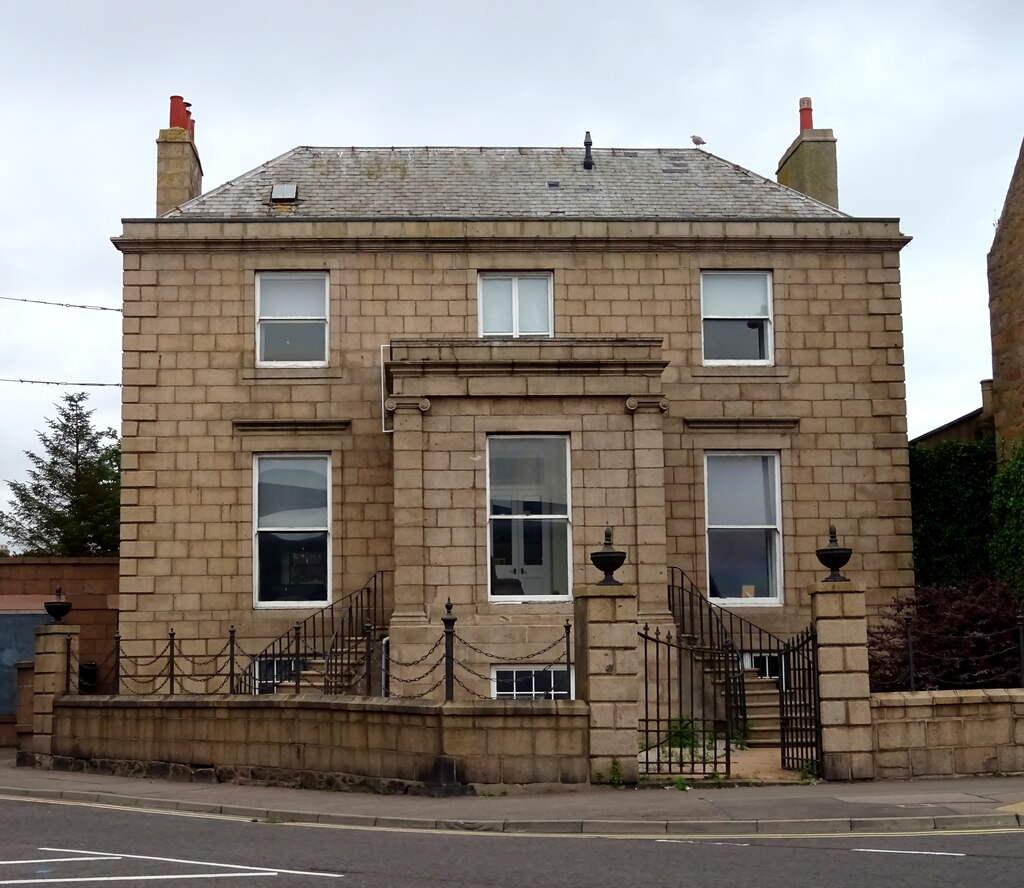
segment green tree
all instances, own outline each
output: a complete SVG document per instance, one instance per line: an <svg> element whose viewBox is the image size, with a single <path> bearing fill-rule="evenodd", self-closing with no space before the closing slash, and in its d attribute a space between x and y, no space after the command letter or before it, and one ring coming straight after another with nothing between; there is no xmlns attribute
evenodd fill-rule
<svg viewBox="0 0 1024 888"><path fill-rule="evenodd" d="M990 575L989 544L993 532L992 513L992 484L996 469L996 452L994 440L991 436L976 442L947 442L932 448L911 446L909 456L914 545L914 565L918 584L946 586L966 584L977 578Z"/></svg>
<svg viewBox="0 0 1024 888"><path fill-rule="evenodd" d="M47 419L48 432L37 433L42 447L42 455L25 451L31 464L27 483L8 481L12 496L8 510L0 512L0 530L22 554L68 556L116 554L119 546L120 448L116 434L112 429L98 430L92 424L93 411L86 409L87 394L65 394L54 419Z"/></svg>
<svg viewBox="0 0 1024 888"><path fill-rule="evenodd" d="M1001 580L1016 589L1024 597L1024 443L1018 443L1006 461L1000 465L992 487L992 507L993 529L990 549L994 571Z"/></svg>

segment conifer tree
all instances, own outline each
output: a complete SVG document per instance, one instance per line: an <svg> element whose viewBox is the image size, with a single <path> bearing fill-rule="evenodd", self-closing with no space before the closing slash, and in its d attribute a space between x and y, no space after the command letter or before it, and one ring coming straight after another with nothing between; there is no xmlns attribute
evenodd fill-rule
<svg viewBox="0 0 1024 888"><path fill-rule="evenodd" d="M120 447L114 429L98 430L92 424L93 411L86 409L87 393L65 394L62 403L56 405L57 417L45 420L49 431L37 433L42 449L41 454L25 451L30 463L27 482L8 481L12 496L9 507L0 513L0 534L6 536L15 551L27 555L75 556L117 554L119 545Z"/></svg>

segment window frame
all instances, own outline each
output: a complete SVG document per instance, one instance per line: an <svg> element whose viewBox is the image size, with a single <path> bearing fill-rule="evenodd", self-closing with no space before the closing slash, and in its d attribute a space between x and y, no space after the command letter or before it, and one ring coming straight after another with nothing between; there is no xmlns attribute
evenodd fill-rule
<svg viewBox="0 0 1024 888"><path fill-rule="evenodd" d="M717 449L704 451L704 515L705 575L707 579L707 598L714 604L727 607L776 607L784 604L783 567L783 528L781 490L781 453L776 450L723 450ZM769 457L772 464L775 524L723 525L712 525L710 519L710 457L735 457L739 456ZM763 530L769 529L774 531L774 562L770 576L776 593L772 596L754 597L727 597L711 596L711 555L710 534L713 529L740 529Z"/></svg>
<svg viewBox="0 0 1024 888"><path fill-rule="evenodd" d="M312 270L280 271L278 270L256 271L255 280L255 365L260 368L292 368L325 367L329 366L330 334L330 277L328 271ZM261 358L262 334L265 323L282 322L287 323L297 321L323 321L323 359L296 361L265 360ZM303 315L263 317L262 308L262 285L264 280L279 280L288 279L318 279L323 281L323 315Z"/></svg>
<svg viewBox="0 0 1024 888"><path fill-rule="evenodd" d="M262 452L253 455L251 543L252 553L252 581L253 607L257 609L294 609L323 608L333 602L333 557L332 506L333 470L331 456L328 452L290 452ZM326 532L326 595L324 599L306 600L265 601L260 599L260 561L259 534L265 532ZM326 518L324 527L261 527L259 516L259 496L260 462L264 459L319 459L326 463Z"/></svg>
<svg viewBox="0 0 1024 888"><path fill-rule="evenodd" d="M746 269L702 269L700 273L701 345L702 366L774 366L775 355L774 344L774 320L773 275L770 270ZM743 275L760 276L765 279L767 302L767 315L732 315L710 314L705 311L705 280L708 276ZM764 322L765 357L760 359L707 358L705 348L706 342L705 323L709 320L759 321Z"/></svg>
<svg viewBox="0 0 1024 888"><path fill-rule="evenodd" d="M551 701L576 699L575 678L575 670L573 666L568 667L563 664L534 664L512 663L491 664L490 673L490 694L492 699L499 700L544 700ZM498 675L499 671L522 672L528 672L534 675L548 671L552 673L568 673L569 685L567 697L554 696L554 692L549 696L537 696L537 692L519 695L514 688L511 694L499 694L497 689Z"/></svg>
<svg viewBox="0 0 1024 888"><path fill-rule="evenodd" d="M572 600L573 551L572 528L572 488L570 435L566 433L539 434L517 434L496 433L487 435L485 455L485 487L487 591L489 602L514 604L528 602L566 602ZM566 496L566 513L557 515L539 515L513 514L496 516L492 515L492 485L491 442L496 439L545 440L557 439L563 442L565 462ZM495 575L493 568L493 541L492 522L528 518L544 521L565 522L566 558L565 594L531 595L495 594L493 590Z"/></svg>
<svg viewBox="0 0 1024 888"><path fill-rule="evenodd" d="M478 335L482 338L522 338L541 339L554 337L553 289L553 274L549 271L527 271L495 272L478 272L477 283L477 307ZM523 279L545 280L547 284L547 309L548 329L546 333L519 333L520 315L519 311L518 282ZM485 281L507 279L512 280L512 330L508 332L485 332L484 327L484 291Z"/></svg>

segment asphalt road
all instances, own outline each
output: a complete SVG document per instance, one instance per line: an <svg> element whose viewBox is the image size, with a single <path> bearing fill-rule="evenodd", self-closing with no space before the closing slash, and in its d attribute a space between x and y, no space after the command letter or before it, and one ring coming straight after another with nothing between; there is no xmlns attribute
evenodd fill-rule
<svg viewBox="0 0 1024 888"><path fill-rule="evenodd" d="M409 888L540 888L570 886L593 888L704 888L802 888L868 888L896 884L903 888L1018 888L1024 859L1024 831L985 833L932 832L914 836L851 834L823 837L706 839L678 837L523 836L443 832L433 833L255 822L206 815L158 814L70 802L0 801L0 885L202 886L208 884L302 888L328 885Z"/></svg>

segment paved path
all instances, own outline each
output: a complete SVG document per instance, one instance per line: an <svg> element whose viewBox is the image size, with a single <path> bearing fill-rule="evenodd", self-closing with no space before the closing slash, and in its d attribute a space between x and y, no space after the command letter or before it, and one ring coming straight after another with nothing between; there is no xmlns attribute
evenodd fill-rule
<svg viewBox="0 0 1024 888"><path fill-rule="evenodd" d="M134 807L187 810L275 820L421 829L482 829L510 832L705 834L712 835L919 831L938 829L1017 828L1024 826L1024 776L856 783L714 787L693 784L690 790L656 788L644 789L582 788L572 791L444 798L323 792L275 787L175 782L75 772L57 772L15 767L9 754L0 758L0 795L34 796Z"/></svg>

